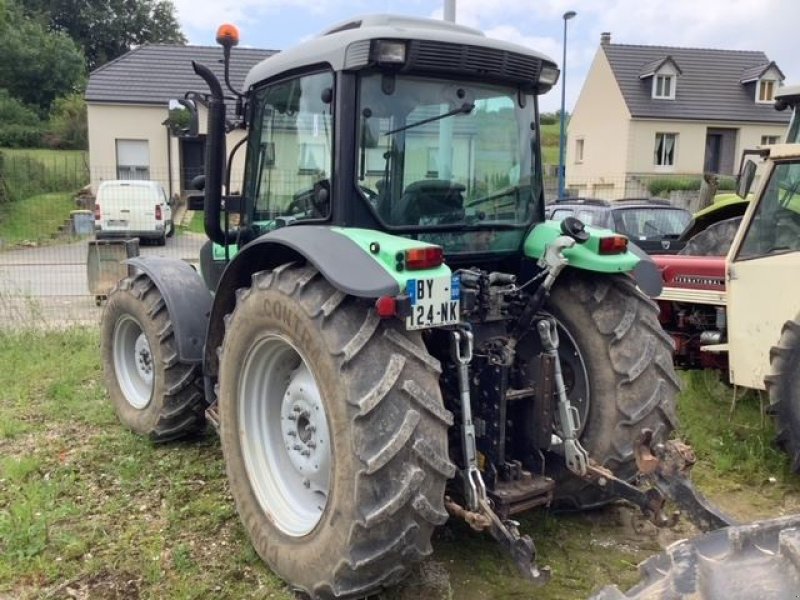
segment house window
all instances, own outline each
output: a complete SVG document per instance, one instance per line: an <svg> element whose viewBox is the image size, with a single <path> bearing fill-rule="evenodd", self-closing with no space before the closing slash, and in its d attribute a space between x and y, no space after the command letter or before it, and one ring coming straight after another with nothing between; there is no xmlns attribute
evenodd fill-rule
<svg viewBox="0 0 800 600"><path fill-rule="evenodd" d="M575 152L575 163L582 163L584 158L584 139L576 139Z"/></svg>
<svg viewBox="0 0 800 600"><path fill-rule="evenodd" d="M147 140L116 139L116 146L117 172L117 179L133 179L146 180L150 178L149 163L149 148Z"/></svg>
<svg viewBox="0 0 800 600"><path fill-rule="evenodd" d="M653 89L652 94L653 98L664 99L675 99L675 79L674 75L656 75L653 79Z"/></svg>
<svg viewBox="0 0 800 600"><path fill-rule="evenodd" d="M655 142L654 163L656 166L669 167L674 165L675 151L675 147L677 139L677 134L673 133L656 133Z"/></svg>
<svg viewBox="0 0 800 600"><path fill-rule="evenodd" d="M762 135L760 145L771 145L779 143L779 135Z"/></svg>
<svg viewBox="0 0 800 600"><path fill-rule="evenodd" d="M301 142L300 147L299 168L298 173L307 175L312 174L325 173L327 164L326 155L326 144L323 142Z"/></svg>
<svg viewBox="0 0 800 600"><path fill-rule="evenodd" d="M774 100L774 95L776 84L775 80L764 79L759 81L757 88L757 102L766 103L772 103Z"/></svg>

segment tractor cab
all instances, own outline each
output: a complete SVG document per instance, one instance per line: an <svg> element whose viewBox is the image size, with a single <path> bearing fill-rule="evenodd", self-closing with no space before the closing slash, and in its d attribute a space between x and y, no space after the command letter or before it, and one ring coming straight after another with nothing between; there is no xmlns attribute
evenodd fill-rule
<svg viewBox="0 0 800 600"><path fill-rule="evenodd" d="M224 110L209 110L209 163L206 170L206 229L216 244L242 246L275 228L315 224L380 230L443 246L449 256L518 252L532 223L543 220L542 170L538 160L539 135L537 96L555 85L559 72L552 60L528 49L482 36L482 32L450 23L377 14L338 25L300 47L270 57L250 72L240 99L248 136L244 192L240 209L238 229L220 228L220 190L211 183L224 181ZM236 38L219 36L229 50ZM224 104L221 91L212 103Z"/></svg>

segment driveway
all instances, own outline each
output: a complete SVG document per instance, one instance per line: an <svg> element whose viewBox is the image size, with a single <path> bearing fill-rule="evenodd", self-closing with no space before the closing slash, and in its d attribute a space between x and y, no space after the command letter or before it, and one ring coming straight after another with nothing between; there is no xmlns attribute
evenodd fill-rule
<svg viewBox="0 0 800 600"><path fill-rule="evenodd" d="M77 242L19 249L0 253L0 325L13 324L20 321L28 322L32 319L55 325L68 324L72 322L96 322L99 317L99 312L89 291L87 276L87 240ZM168 238L166 246L140 246L140 255L159 255L198 263L199 251L206 239L204 235L188 233Z"/></svg>

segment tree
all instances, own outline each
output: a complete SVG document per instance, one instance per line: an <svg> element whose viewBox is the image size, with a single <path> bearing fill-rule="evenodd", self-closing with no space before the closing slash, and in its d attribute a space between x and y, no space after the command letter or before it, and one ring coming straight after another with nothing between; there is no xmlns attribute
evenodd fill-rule
<svg viewBox="0 0 800 600"><path fill-rule="evenodd" d="M175 8L171 0L94 0L90 2L83 0L26 0L26 9L29 14L48 26L52 30L65 33L82 48L86 58L86 65L90 71L124 54L136 46L148 43L172 43L185 44L187 40L181 31L175 15Z"/></svg>
<svg viewBox="0 0 800 600"><path fill-rule="evenodd" d="M62 33L49 31L39 23L27 17L19 6L11 0L4 0L0 7L0 88L6 89L10 95L37 109L42 115L46 114L55 98L72 92L82 86L85 77L84 58L80 50L70 38Z"/></svg>

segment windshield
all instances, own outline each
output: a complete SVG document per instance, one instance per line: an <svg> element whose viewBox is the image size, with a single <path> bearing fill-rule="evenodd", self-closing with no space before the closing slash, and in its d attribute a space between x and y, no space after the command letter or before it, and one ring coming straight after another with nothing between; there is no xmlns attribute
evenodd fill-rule
<svg viewBox="0 0 800 600"><path fill-rule="evenodd" d="M470 226L479 229L506 229L527 226L533 217L533 200L539 196L533 146L536 118L534 97L519 94L516 89L480 84L371 74L361 78L360 92L357 184L379 218L388 226L443 229ZM435 241L453 246L455 236L442 234ZM486 245L487 234L475 235L475 243ZM504 244L512 243L508 235L503 235Z"/></svg>
<svg viewBox="0 0 800 600"><path fill-rule="evenodd" d="M639 240L670 238L678 238L690 221L691 216L688 211L678 208L655 208L642 207L614 211L617 222L617 230L632 239Z"/></svg>

